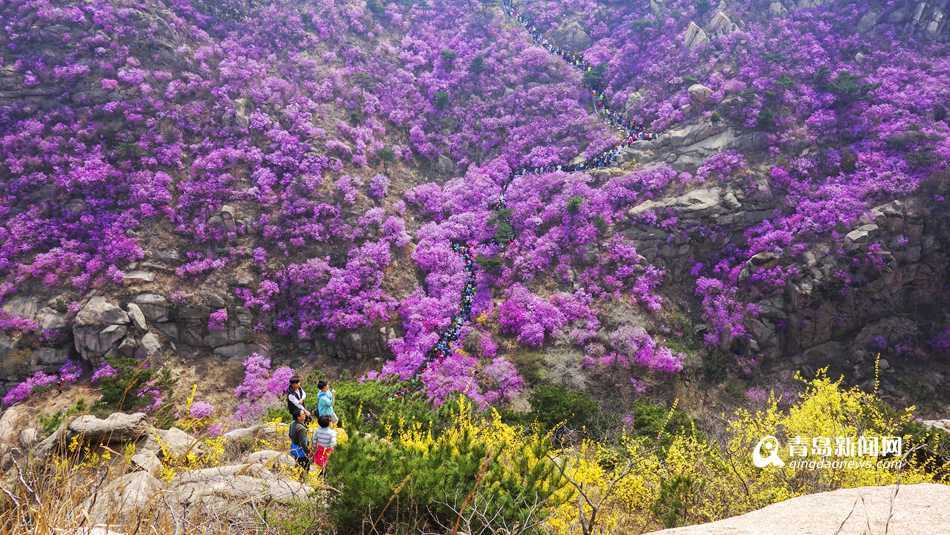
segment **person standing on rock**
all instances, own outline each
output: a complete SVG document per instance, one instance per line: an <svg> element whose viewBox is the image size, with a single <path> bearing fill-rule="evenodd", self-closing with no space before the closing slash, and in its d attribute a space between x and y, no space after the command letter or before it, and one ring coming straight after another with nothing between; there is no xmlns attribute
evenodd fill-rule
<svg viewBox="0 0 950 535"><path fill-rule="evenodd" d="M305 421L308 416L302 411L297 411L294 421L290 422L289 435L291 442L291 455L296 461L303 471L302 478L309 472L311 452L308 436L308 429Z"/></svg>
<svg viewBox="0 0 950 535"><path fill-rule="evenodd" d="M317 414L318 418L326 415L335 426L339 420L334 410L335 394L329 387L329 385L326 381L322 380L318 382L318 387L319 391L318 395Z"/></svg>
<svg viewBox="0 0 950 535"><path fill-rule="evenodd" d="M287 391L287 406L293 420L297 420L298 414L303 413L307 418L311 418L311 413L304 407L304 401L306 398L306 393L302 388L300 384L300 377L294 376L290 379Z"/></svg>

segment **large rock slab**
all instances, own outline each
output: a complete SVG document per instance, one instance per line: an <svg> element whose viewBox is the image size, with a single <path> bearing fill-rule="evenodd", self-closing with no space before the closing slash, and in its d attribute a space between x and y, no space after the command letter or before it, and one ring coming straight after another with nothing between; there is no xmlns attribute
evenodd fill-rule
<svg viewBox="0 0 950 535"><path fill-rule="evenodd" d="M127 474L108 483L94 498L90 497L84 502L83 506L93 524L104 524L121 519L135 511L149 506L165 488L164 483L147 472L140 471Z"/></svg>
<svg viewBox="0 0 950 535"><path fill-rule="evenodd" d="M31 320L35 318L39 310L39 303L36 298L27 296L14 296L6 301L2 306L2 310L10 315Z"/></svg>
<svg viewBox="0 0 950 535"><path fill-rule="evenodd" d="M566 23L551 33L551 38L554 43L562 48L575 52L580 52L590 47L592 43L592 39L578 21L571 21Z"/></svg>
<svg viewBox="0 0 950 535"><path fill-rule="evenodd" d="M21 405L14 405L4 411L0 418L0 452L10 447L14 447L18 445L20 433L24 426L31 421L31 415L28 409Z"/></svg>
<svg viewBox="0 0 950 535"><path fill-rule="evenodd" d="M125 338L130 322L128 314L116 305L101 297L94 297L82 307L75 319L73 326L74 343L77 351L87 360L94 364L98 364L102 357L115 347Z"/></svg>
<svg viewBox="0 0 950 535"><path fill-rule="evenodd" d="M296 461L289 454L272 450L261 450L247 454L246 461L252 463L264 464L265 466L274 467L282 465L291 467L296 465Z"/></svg>
<svg viewBox="0 0 950 535"><path fill-rule="evenodd" d="M683 38L683 42L686 47L692 49L703 46L709 42L708 36L704 30L694 22L691 21L688 26Z"/></svg>
<svg viewBox="0 0 950 535"><path fill-rule="evenodd" d="M127 306L127 312L131 320L133 325L142 331L146 331L148 327L145 315L139 306L134 303L129 303Z"/></svg>
<svg viewBox="0 0 950 535"><path fill-rule="evenodd" d="M150 293L138 294L131 301L139 307L149 321L154 322L166 322L170 320L171 303L163 296L159 294Z"/></svg>
<svg viewBox="0 0 950 535"><path fill-rule="evenodd" d="M158 429L154 429L149 433L149 437L141 449L144 451L151 451L163 457L179 458L184 456L189 453L199 453L203 452L203 446L200 441L184 431L175 427L166 430Z"/></svg>
<svg viewBox="0 0 950 535"><path fill-rule="evenodd" d="M33 452L36 457L44 459L59 448L65 447L74 437L80 437L83 442L95 445L134 442L146 435L150 427L144 413L114 413L105 419L101 419L91 415L78 416L67 425L60 428L37 445Z"/></svg>
<svg viewBox="0 0 950 535"><path fill-rule="evenodd" d="M170 500L183 508L198 504L212 507L225 513L235 512L235 508L247 507L248 502L286 504L305 497L313 492L312 488L297 481L284 478L268 470L264 465L257 463L247 463L193 471L180 474L170 484Z"/></svg>
<svg viewBox="0 0 950 535"><path fill-rule="evenodd" d="M74 325L79 326L104 326L114 324L129 324L129 318L127 313L118 306L108 301L103 297L92 297L80 310L77 314L74 321Z"/></svg>
<svg viewBox="0 0 950 535"><path fill-rule="evenodd" d="M130 460L133 468L145 471L146 472L155 477L159 477L163 467L161 462L156 454L151 451L145 450L134 454Z"/></svg>
<svg viewBox="0 0 950 535"><path fill-rule="evenodd" d="M82 435L88 442L105 443L111 443L130 442L138 439L147 432L148 426L145 413L113 413L104 420L92 415L84 415L76 418L66 427L71 435Z"/></svg>
<svg viewBox="0 0 950 535"><path fill-rule="evenodd" d="M933 420L921 420L920 423L928 427L940 430L944 432L950 433L950 418L945 419Z"/></svg>
<svg viewBox="0 0 950 535"><path fill-rule="evenodd" d="M764 533L775 535L823 535L827 534L850 535L864 535L868 533L885 533L885 525L888 533L912 535L926 535L950 532L950 486L935 484L918 484L903 486L865 487L839 490L798 497L742 515L711 523L657 531L655 535L760 535Z"/></svg>

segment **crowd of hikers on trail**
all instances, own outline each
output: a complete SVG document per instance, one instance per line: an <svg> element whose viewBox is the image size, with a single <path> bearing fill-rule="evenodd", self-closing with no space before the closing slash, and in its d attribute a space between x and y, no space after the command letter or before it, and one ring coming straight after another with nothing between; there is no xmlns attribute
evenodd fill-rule
<svg viewBox="0 0 950 535"><path fill-rule="evenodd" d="M322 471L326 468L329 457L337 443L337 427L339 419L334 410L335 394L326 381L320 380L317 385L318 390L316 408L316 419L318 426L311 438L308 429L314 415L304 405L307 395L301 385L299 377L295 376L290 379L287 391L287 407L291 417L289 436L291 443L290 453L302 470L305 477L309 472L312 464L316 464Z"/></svg>
<svg viewBox="0 0 950 535"><path fill-rule="evenodd" d="M459 243L452 243L452 250L461 257L464 263L466 272L466 282L463 288L459 310L453 317L449 326L441 335L438 341L432 349L431 357L438 357L447 356L450 351L451 344L458 340L464 323L470 318L476 290L476 277L474 261L467 246Z"/></svg>
<svg viewBox="0 0 950 535"><path fill-rule="evenodd" d="M597 68L588 63L582 55L562 48L549 41L530 19L515 10L512 0L504 0L502 4L504 12L520 24L531 36L535 43L561 58L566 62L589 75L595 72ZM624 138L622 143L618 147L628 146L640 140L650 140L655 139L655 135L640 128L624 114L609 109L606 94L601 89L591 88L591 94L595 108L599 116L606 122L617 130ZM569 169L579 171L584 168ZM586 168L597 167L596 164Z"/></svg>
<svg viewBox="0 0 950 535"><path fill-rule="evenodd" d="M603 151L574 164L554 164L519 168L511 173L502 188L496 208L503 213L506 206L505 193L508 187L514 179L525 175L555 172L577 172L606 167L616 164L623 150L638 141L656 139L656 135L640 129L622 113L609 109L606 95L602 90L592 89L591 93L597 115L603 120L616 129L623 138L621 142ZM459 310L453 315L450 325L441 333L439 339L427 354L427 360L448 356L452 344L458 340L463 326L471 317L472 307L476 292L476 278L475 265L467 245L457 242L452 244L453 251L461 257L464 263L466 272L466 282L463 288ZM595 68L585 61L581 55L563 49L553 44L523 15L516 12L511 0L503 0L503 11L525 28L535 42L572 65L587 73L592 72ZM492 243L502 245L493 239ZM510 226L510 218L505 220Z"/></svg>

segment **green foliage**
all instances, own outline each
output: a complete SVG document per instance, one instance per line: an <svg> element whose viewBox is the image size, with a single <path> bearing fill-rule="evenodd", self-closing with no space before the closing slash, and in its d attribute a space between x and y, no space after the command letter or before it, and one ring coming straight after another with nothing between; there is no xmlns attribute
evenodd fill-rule
<svg viewBox="0 0 950 535"><path fill-rule="evenodd" d="M786 89L790 88L794 85L794 81L787 75L781 75L776 81L777 85L781 87Z"/></svg>
<svg viewBox="0 0 950 535"><path fill-rule="evenodd" d="M585 392L558 385L544 384L535 388L531 393L529 399L532 410L524 415L508 415L509 420L523 425L536 424L543 430L565 429L580 432L583 437L603 439L619 427L619 419L617 415L603 410L596 400Z"/></svg>
<svg viewBox="0 0 950 535"><path fill-rule="evenodd" d="M372 75L365 72L358 72L351 75L351 81L357 86L369 91L375 90L377 86L377 79Z"/></svg>
<svg viewBox="0 0 950 535"><path fill-rule="evenodd" d="M42 415L39 416L39 420L42 430L45 435L49 435L59 428L64 421L71 416L81 414L86 412L85 401L81 399L66 409L55 413Z"/></svg>
<svg viewBox="0 0 950 535"><path fill-rule="evenodd" d="M668 444L671 436L678 435L692 435L695 431L691 418L684 412L675 407L669 408L642 399L633 402L632 413L634 418L633 427L629 432L631 436L647 438L654 440L658 440L660 445Z"/></svg>
<svg viewBox="0 0 950 535"><path fill-rule="evenodd" d="M380 18L385 16L385 6L381 0L367 0L366 3L367 9L375 16Z"/></svg>
<svg viewBox="0 0 950 535"><path fill-rule="evenodd" d="M566 207L568 213L575 215L578 213L585 200L582 196L573 196L568 199Z"/></svg>
<svg viewBox="0 0 950 535"><path fill-rule="evenodd" d="M587 86L593 89L600 89L603 87L604 79L606 72L606 65L600 64L585 72L583 76L583 83Z"/></svg>
<svg viewBox="0 0 950 535"><path fill-rule="evenodd" d="M392 148L387 146L379 150L376 155L382 161L386 163L392 163L395 159L395 154Z"/></svg>
<svg viewBox="0 0 950 535"><path fill-rule="evenodd" d="M877 88L880 84L870 83L866 82L862 77L853 74L847 71L843 71L831 78L828 69L823 67L816 74L817 81L820 88L836 95L836 106L841 107L845 106L866 98L869 93Z"/></svg>
<svg viewBox="0 0 950 535"><path fill-rule="evenodd" d="M176 382L167 368L151 368L148 361L140 361L128 358L112 358L107 361L116 371L115 375L100 380L101 399L96 403L96 409L101 412L133 412L147 406L153 402L153 397L138 394L144 388L157 389L165 401L152 415L159 427L174 420L173 409L170 399Z"/></svg>
<svg viewBox="0 0 950 535"><path fill-rule="evenodd" d="M641 18L634 20L631 24L631 28L636 32L640 32L645 30L653 26L653 21L647 18Z"/></svg>
<svg viewBox="0 0 950 535"><path fill-rule="evenodd" d="M505 246L515 238L515 231L511 224L508 222L512 214L511 209L496 209L489 220L489 224L495 227L495 239L500 245Z"/></svg>
<svg viewBox="0 0 950 535"><path fill-rule="evenodd" d="M449 103L449 96L447 92L443 90L440 90L435 93L434 104L436 108L441 110L446 108Z"/></svg>
<svg viewBox="0 0 950 535"><path fill-rule="evenodd" d="M695 483L691 477L682 475L676 475L671 478L662 480L660 486L658 499L653 503L653 511L667 529L684 525L690 499Z"/></svg>
<svg viewBox="0 0 950 535"><path fill-rule="evenodd" d="M440 54L443 61L447 64L451 65L454 61L457 56L455 51L450 49L443 49Z"/></svg>
<svg viewBox="0 0 950 535"><path fill-rule="evenodd" d="M480 55L475 57L472 61L469 69L471 73L476 74L480 74L485 71L484 57Z"/></svg>
<svg viewBox="0 0 950 535"><path fill-rule="evenodd" d="M579 428L594 415L600 413L600 407L590 396L585 393L562 386L552 385L541 385L532 391L529 398L532 409L531 416L545 428L550 429L560 424L564 424L573 429Z"/></svg>
<svg viewBox="0 0 950 535"><path fill-rule="evenodd" d="M852 172L856 170L857 160L857 154L851 148L846 148L841 150L841 169L846 172Z"/></svg>
<svg viewBox="0 0 950 535"><path fill-rule="evenodd" d="M492 272L496 272L500 271L503 264L502 260L497 257L488 257L483 255L479 255L476 260L480 267L486 271Z"/></svg>
<svg viewBox="0 0 950 535"><path fill-rule="evenodd" d="M439 425L440 412L432 407L419 389L412 388L413 384L398 382L342 380L330 383L336 394L334 408L341 421L341 425L358 425L363 432L384 433L387 428L394 428L403 423L414 423ZM286 409L283 405L268 410L266 419L280 417L282 421L290 421ZM316 413L317 391L309 392L305 404L312 412ZM314 371L305 379L304 384L315 385L323 377L318 371Z"/></svg>
<svg viewBox="0 0 950 535"><path fill-rule="evenodd" d="M758 129L767 131L774 130L776 126L776 121L774 112L769 107L763 107L760 112L757 118L757 122L756 126Z"/></svg>
<svg viewBox="0 0 950 535"><path fill-rule="evenodd" d="M937 428L928 427L916 420L912 420L904 423L900 430L899 434L909 438L908 442L918 446L911 454L915 464L922 467L929 473L934 475L935 480L950 483L950 442L950 433Z"/></svg>
<svg viewBox="0 0 950 535"><path fill-rule="evenodd" d="M548 457L552 447L546 437L535 433L525 434L501 422L496 417L475 415L469 402L448 404L447 427L441 432L417 423L402 425L383 438L363 433L350 433L350 439L339 447L331 457L327 477L329 484L340 491L329 508L336 527L342 533L358 532L370 521L379 532L417 531L421 529L453 525L458 515L456 509L467 513L476 504L487 518L498 519L474 526L476 532L492 532L502 524L527 523L533 518L541 518L570 497L557 467ZM412 522L409 527L399 522Z"/></svg>

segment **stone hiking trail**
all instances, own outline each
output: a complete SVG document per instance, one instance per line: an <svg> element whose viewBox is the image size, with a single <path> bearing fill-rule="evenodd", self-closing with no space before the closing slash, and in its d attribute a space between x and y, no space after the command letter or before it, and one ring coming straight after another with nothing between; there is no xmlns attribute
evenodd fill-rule
<svg viewBox="0 0 950 535"><path fill-rule="evenodd" d="M623 118L624 114L611 110L601 89L591 88L595 115L624 137L621 142L577 163L565 165L551 165L519 168L512 171L501 186L501 192L495 208L504 215L506 207L505 193L514 179L529 174L539 174L559 171L574 172L610 167L616 163L622 150L643 139L653 139L653 135L635 127ZM468 245L456 242L452 244L453 251L462 258L466 272L466 281L461 292L458 311L453 315L450 325L444 330L419 367L420 371L433 360L449 355L451 344L458 340L462 328L471 318L472 306L476 290L476 268ZM505 15L521 26L530 36L533 42L560 58L583 73L592 72L595 68L585 61L580 54L563 50L550 42L533 25L529 19L516 11L511 0L504 0L501 5ZM510 226L510 220L507 216L504 222Z"/></svg>

